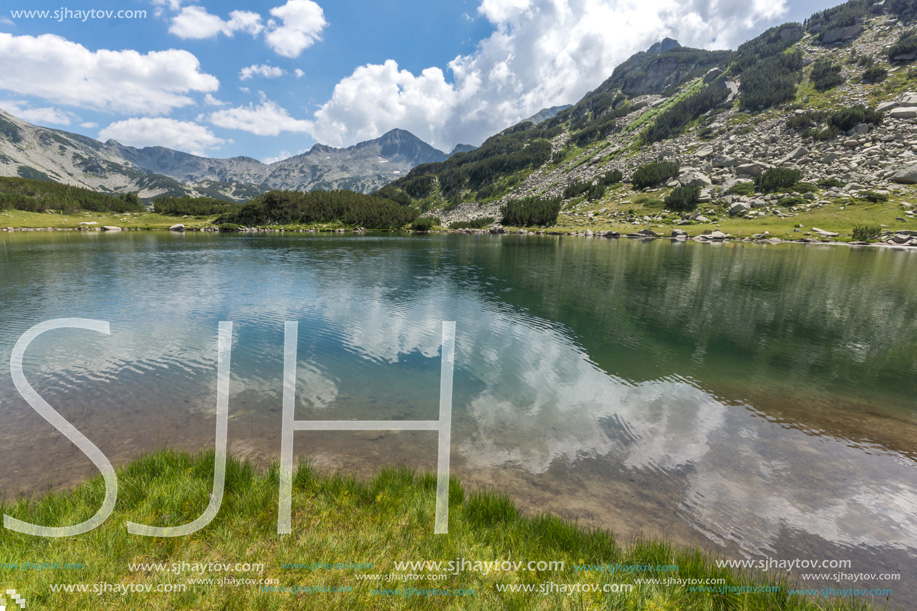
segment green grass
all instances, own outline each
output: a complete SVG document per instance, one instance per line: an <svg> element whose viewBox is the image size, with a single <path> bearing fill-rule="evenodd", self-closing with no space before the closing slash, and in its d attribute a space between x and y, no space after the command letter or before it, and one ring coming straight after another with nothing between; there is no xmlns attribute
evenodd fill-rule
<svg viewBox="0 0 917 611"><path fill-rule="evenodd" d="M129 214L88 212L84 211L68 214L36 213L10 209L0 211L0 228L12 227L37 228L77 228L81 222L98 222L98 227L109 225L135 229L166 229L175 224L180 223L188 227L196 227L209 226L216 215L208 217L195 217L167 216L146 212L135 215Z"/></svg>
<svg viewBox="0 0 917 611"><path fill-rule="evenodd" d="M104 525L85 535L66 539L45 539L0 530L0 563L82 564L83 569L27 570L0 569L0 582L25 596L29 609L135 609L147 611L183 609L415 609L528 610L532 609L739 610L868 609L850 601L824 603L789 595L787 582L763 575L716 568L712 557L657 540L617 541L611 533L583 528L552 516L525 517L505 495L480 491L468 492L455 480L451 481L449 535L433 535L435 476L397 468L382 469L369 483L339 474L322 475L303 463L293 479L293 535L277 536L278 473L275 467L260 473L250 464L230 459L227 466L226 491L221 511L209 527L189 537L158 539L128 535L125 521L173 527L195 519L207 504L212 477L213 453L194 456L165 450L142 458L119 470L119 498L114 512ZM497 584L583 583L588 584L630 584L658 573L576 572L573 565L612 564L633 565L678 565L678 578L724 579L727 586L773 585L780 591L765 593L691 593L686 585L637 585L628 594L576 594L499 593ZM473 561L533 560L564 561L563 570L481 572L463 571L439 581L373 582L357 579L358 575L393 573L395 561L451 560L461 558ZM92 516L105 493L101 476L73 490L47 495L40 499L4 503L3 512L42 525L63 526ZM186 585L182 593L52 593L51 584L83 584ZM283 593L262 591L260 585L204 585L188 583L189 579L230 578L275 580L281 586L350 587L352 591L328 593ZM262 573L240 571L192 573L129 569L129 563L264 564ZM371 593L377 587L453 588L474 589L475 596L381 596ZM315 570L282 568L283 563L372 563L372 569Z"/></svg>
<svg viewBox="0 0 917 611"><path fill-rule="evenodd" d="M837 199L822 207L796 212L773 205L770 206L795 215L788 218L772 216L750 219L728 216L727 207L708 203L698 204L696 211L717 221L680 226L674 223L681 219L680 214L664 210L661 203L669 193L670 189L662 189L645 194L622 188L608 193L602 201L591 202L579 207L573 206L562 211L556 226L547 229L565 234L589 229L593 231L617 231L624 234L648 227L666 236L676 227L687 232L691 237L715 230L720 230L739 239L767 232L773 237L789 240L819 237L814 235L804 235L814 227L841 234L833 241L852 241L853 228L858 225L881 226L890 230L903 229L917 230L917 220L899 221L898 218L906 218L900 202L917 203L917 189L912 188L901 194L892 194L888 202L871 202L860 199ZM634 225L614 213L633 211L640 224ZM597 212L602 208L607 208L606 213L597 215L592 219L575 216L571 213ZM663 220L643 221L642 216L654 217L661 214L665 216ZM798 231L794 231L799 223L803 227Z"/></svg>

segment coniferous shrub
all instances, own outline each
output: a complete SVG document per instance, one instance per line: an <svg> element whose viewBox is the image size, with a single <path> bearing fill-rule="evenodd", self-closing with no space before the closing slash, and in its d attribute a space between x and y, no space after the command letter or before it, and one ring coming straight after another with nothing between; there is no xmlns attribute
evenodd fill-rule
<svg viewBox="0 0 917 611"><path fill-rule="evenodd" d="M738 183L729 188L726 193L731 195L750 196L754 195L754 184L749 182L741 182L743 183Z"/></svg>
<svg viewBox="0 0 917 611"><path fill-rule="evenodd" d="M884 81L888 75L888 70L880 66L872 66L864 71L861 76L861 80L863 83L872 84L878 83Z"/></svg>
<svg viewBox="0 0 917 611"><path fill-rule="evenodd" d="M917 31L911 31L902 34L897 43L896 43L888 50L888 57L889 61L896 61L895 58L900 56L904 56L912 54L917 54Z"/></svg>
<svg viewBox="0 0 917 611"><path fill-rule="evenodd" d="M769 108L793 99L796 94L796 87L801 77L803 61L801 52L797 50L790 53L783 53L762 59L743 72L740 90L741 94L741 106L746 109Z"/></svg>
<svg viewBox="0 0 917 611"><path fill-rule="evenodd" d="M370 229L391 229L401 227L417 218L418 212L414 209L384 198L344 190L300 192L282 191L275 190L261 195L238 208L222 215L216 220L216 224L226 223L248 226L324 223L337 221L347 225L363 227Z"/></svg>
<svg viewBox="0 0 917 611"><path fill-rule="evenodd" d="M697 206L701 190L700 186L689 186L677 187L665 198L664 203L665 207L674 211L684 212L694 210Z"/></svg>
<svg viewBox="0 0 917 611"><path fill-rule="evenodd" d="M58 183L52 181L13 177L0 177L0 209L15 209L33 212L41 212L48 210L70 213L79 211L106 212L142 212L146 209L135 192L116 195L100 193L86 189Z"/></svg>
<svg viewBox="0 0 917 611"><path fill-rule="evenodd" d="M813 65L810 77L812 83L816 90L823 92L836 87L844 83L844 79L842 75L840 66L826 59L819 59Z"/></svg>
<svg viewBox="0 0 917 611"><path fill-rule="evenodd" d="M729 93L722 80L718 79L705 86L697 92L679 101L661 113L656 119L640 136L644 144L648 144L670 138L679 135L684 131L685 127L700 116L716 107L726 99Z"/></svg>
<svg viewBox="0 0 917 611"><path fill-rule="evenodd" d="M790 190L803 176L802 171L786 168L770 168L755 178L754 182L757 189L766 193Z"/></svg>
<svg viewBox="0 0 917 611"><path fill-rule="evenodd" d="M204 197L161 197L153 201L153 210L158 214L173 216L179 215L204 216L228 212L240 205L227 201Z"/></svg>
<svg viewBox="0 0 917 611"><path fill-rule="evenodd" d="M660 186L678 175L679 171L679 164L672 162L650 162L636 169L631 179L631 183L635 189Z"/></svg>
<svg viewBox="0 0 917 611"><path fill-rule="evenodd" d="M839 130L843 131L847 131L862 123L877 125L881 124L883 120L883 114L875 109L869 108L862 105L842 109L832 113L828 119L828 123Z"/></svg>
<svg viewBox="0 0 917 611"><path fill-rule="evenodd" d="M530 197L511 201L501 207L502 225L519 226L542 226L555 224L561 208L561 198L544 199L537 197Z"/></svg>
<svg viewBox="0 0 917 611"><path fill-rule="evenodd" d="M883 229L879 226L858 226L853 227L852 236L853 240L858 241L868 241L876 239L881 235Z"/></svg>
<svg viewBox="0 0 917 611"><path fill-rule="evenodd" d="M885 194L877 193L873 191L863 191L858 194L858 199L863 199L872 203L876 203L885 202L889 201L889 195Z"/></svg>
<svg viewBox="0 0 917 611"><path fill-rule="evenodd" d="M455 229L479 229L490 226L495 221L494 217L487 217L470 220L471 221L457 221L450 224L450 228Z"/></svg>
<svg viewBox="0 0 917 611"><path fill-rule="evenodd" d="M440 219L433 217L419 217L412 222L410 228L415 231L423 231L421 232L430 231L434 227L440 224Z"/></svg>

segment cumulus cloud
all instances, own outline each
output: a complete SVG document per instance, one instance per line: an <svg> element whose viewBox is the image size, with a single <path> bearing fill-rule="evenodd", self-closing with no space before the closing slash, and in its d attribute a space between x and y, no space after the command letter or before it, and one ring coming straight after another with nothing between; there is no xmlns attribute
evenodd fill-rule
<svg viewBox="0 0 917 611"><path fill-rule="evenodd" d="M296 78L300 78L304 76L305 74L306 73L302 70L298 68L294 71Z"/></svg>
<svg viewBox="0 0 917 611"><path fill-rule="evenodd" d="M253 65L242 68L240 72L240 80L247 80L252 78L255 76L260 76L264 78L278 78L286 74L285 70L278 67L265 64Z"/></svg>
<svg viewBox="0 0 917 611"><path fill-rule="evenodd" d="M123 144L137 147L154 146L163 146L203 156L206 149L218 147L228 141L215 136L208 128L195 123L167 118L131 118L126 120L115 122L100 131L99 136L101 140L113 139Z"/></svg>
<svg viewBox="0 0 917 611"><path fill-rule="evenodd" d="M227 36L232 37L235 32L240 31L255 35L262 31L261 15L250 11L232 11L229 15L229 19L225 20L208 12L205 8L193 5L181 8L180 12L174 16L168 31L181 38L188 39L199 39L212 38L222 33Z"/></svg>
<svg viewBox="0 0 917 611"><path fill-rule="evenodd" d="M217 106L217 107L226 105L226 102L220 100L216 98L211 94L207 93L204 97L203 100L206 105L213 106Z"/></svg>
<svg viewBox="0 0 917 611"><path fill-rule="evenodd" d="M548 106L573 103L608 77L616 66L628 57L666 36L677 38L683 45L705 48L734 47L786 13L786 0L519 0L481 0L477 13L494 25L494 32L479 44L474 53L457 57L448 64L449 80L440 68L427 68L418 75L398 68L394 61L360 67L337 84L331 98L317 111L315 138L329 145L342 146L378 136L395 127L407 129L435 146L447 150L459 142L480 143L484 138Z"/></svg>
<svg viewBox="0 0 917 611"><path fill-rule="evenodd" d="M265 36L267 44L277 53L286 57L296 57L305 49L309 47L319 40L321 32L327 24L322 8L311 0L290 0L284 5L270 10L271 15L283 21L279 26L271 22L272 26Z"/></svg>
<svg viewBox="0 0 917 611"><path fill-rule="evenodd" d="M230 129L237 129L259 135L275 136L283 132L311 132L313 125L311 121L295 119L283 108L274 102L262 97L261 103L257 106L253 104L213 112L209 116L209 121L215 125Z"/></svg>
<svg viewBox="0 0 917 611"><path fill-rule="evenodd" d="M156 115L194 103L191 98L183 94L193 91L207 92L216 90L219 85L217 77L201 72L198 59L187 51L173 49L142 54L133 50L114 51L105 49L94 51L56 35L18 36L0 33L0 55L3 59L3 69L0 73L0 88L23 95L33 95L56 103L108 111Z"/></svg>
<svg viewBox="0 0 917 611"><path fill-rule="evenodd" d="M63 125L69 125L76 117L71 113L51 107L32 108L28 103L20 100L0 100L0 108L15 116L32 124L44 125L48 124Z"/></svg>

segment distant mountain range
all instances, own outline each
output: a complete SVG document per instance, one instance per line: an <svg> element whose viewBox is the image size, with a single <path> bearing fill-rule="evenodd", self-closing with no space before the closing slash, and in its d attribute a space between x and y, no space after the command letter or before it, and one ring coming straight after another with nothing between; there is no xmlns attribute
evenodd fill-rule
<svg viewBox="0 0 917 611"><path fill-rule="evenodd" d="M395 129L378 138L346 148L337 148L316 144L308 152L269 164L247 157L216 159L194 155L159 146L139 148L123 145L113 140L103 143L82 135L32 125L0 110L0 175L45 179L111 193L136 192L145 199L166 195L191 195L243 201L270 189L309 190L347 189L368 193L393 181L420 164L444 161L454 153L475 150L471 145L458 145L449 155L433 147L406 131Z"/></svg>

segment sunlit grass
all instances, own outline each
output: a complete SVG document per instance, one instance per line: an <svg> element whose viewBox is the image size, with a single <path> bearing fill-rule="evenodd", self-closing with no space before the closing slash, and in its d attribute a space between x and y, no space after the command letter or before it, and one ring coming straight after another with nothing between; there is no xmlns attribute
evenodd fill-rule
<svg viewBox="0 0 917 611"><path fill-rule="evenodd" d="M164 451L136 460L119 471L119 496L116 510L104 525L86 535L65 539L38 538L3 530L0 536L0 563L82 563L84 569L36 571L0 569L0 582L25 596L30 609L142 609L146 611L182 609L662 609L684 610L867 609L850 601L822 604L787 594L787 582L764 576L716 568L712 558L695 550L677 548L662 540L617 541L611 533L581 527L552 516L525 517L507 496L485 491L466 492L456 480L451 481L449 535L433 535L436 477L399 468L382 469L369 483L341 474L321 474L302 464L293 479L293 535L277 536L278 474L276 468L260 473L250 464L231 459L227 465L226 492L221 511L209 526L192 536L163 539L128 535L125 521L164 526L184 524L196 518L206 506L212 480L213 456ZM566 594L498 593L496 584L634 584L637 579L659 577L659 573L576 572L574 565L678 565L678 578L723 578L728 586L772 585L778 592L747 594L695 593L683 585L637 585L627 594L582 593ZM466 570L437 581L373 582L357 579L358 575L392 573L396 561L457 560L563 560L564 570L480 573ZM64 526L94 514L104 494L104 483L98 478L71 491L5 504L3 512L43 526ZM236 572L199 574L129 570L128 563L264 563L263 574ZM53 593L51 584L186 584L187 591L179 593ZM350 592L294 594L263 591L259 585L193 585L189 578L276 579L280 585L351 587ZM378 596L374 588L474 588L475 596ZM284 570L282 563L372 563L372 570Z"/></svg>

